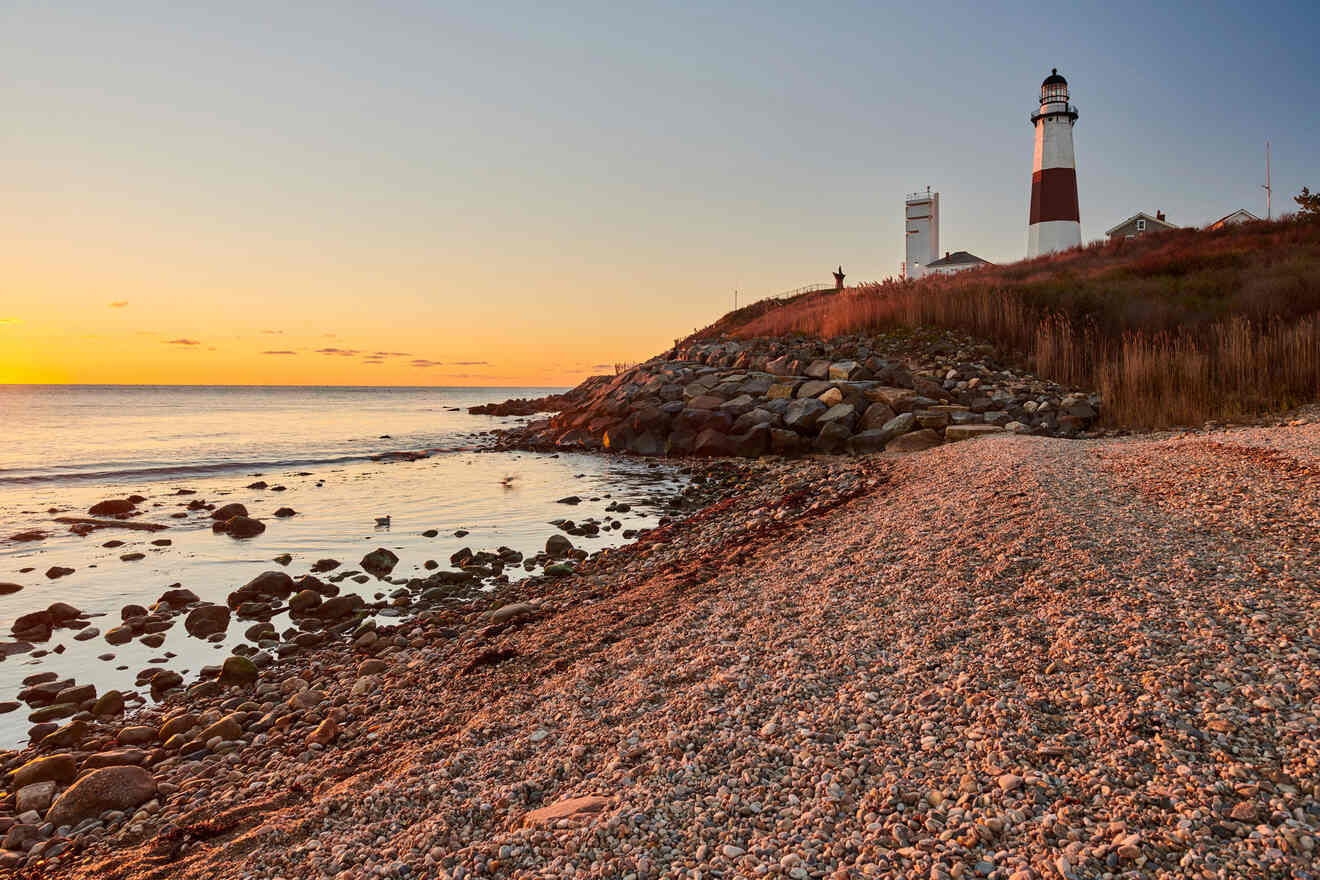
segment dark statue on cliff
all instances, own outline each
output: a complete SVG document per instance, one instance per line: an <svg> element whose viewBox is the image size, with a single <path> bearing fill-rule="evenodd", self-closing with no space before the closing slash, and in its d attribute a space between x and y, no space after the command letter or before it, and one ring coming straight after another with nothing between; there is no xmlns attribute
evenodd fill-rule
<svg viewBox="0 0 1320 880"><path fill-rule="evenodd" d="M842 290L844 286L844 278L846 277L840 264L837 270L833 272L836 284L836 290Z"/></svg>

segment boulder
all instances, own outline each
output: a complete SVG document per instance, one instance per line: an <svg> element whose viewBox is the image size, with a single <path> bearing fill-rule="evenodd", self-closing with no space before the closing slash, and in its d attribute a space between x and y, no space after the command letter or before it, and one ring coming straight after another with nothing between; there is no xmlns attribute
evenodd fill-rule
<svg viewBox="0 0 1320 880"><path fill-rule="evenodd" d="M809 378L821 380L828 378L830 372L831 362L825 359L815 359L805 368L804 373Z"/></svg>
<svg viewBox="0 0 1320 880"><path fill-rule="evenodd" d="M799 398L789 404L784 414L784 422L786 427L802 434L813 434L819 417L829 408L823 403L813 398Z"/></svg>
<svg viewBox="0 0 1320 880"><path fill-rule="evenodd" d="M289 507L281 507L276 510L273 515L278 518L288 518L296 515L296 511Z"/></svg>
<svg viewBox="0 0 1320 880"><path fill-rule="evenodd" d="M648 431L634 437L629 443L628 448L633 454L649 457L658 456L664 453L664 444L656 434Z"/></svg>
<svg viewBox="0 0 1320 880"><path fill-rule="evenodd" d="M727 456L732 454L733 446L728 436L722 432L714 429L707 429L698 434L693 446L693 454L699 456Z"/></svg>
<svg viewBox="0 0 1320 880"><path fill-rule="evenodd" d="M836 424L841 425L851 434L851 430L856 421L856 410L852 404L844 403L838 403L819 416L817 420L817 425L822 431L826 425Z"/></svg>
<svg viewBox="0 0 1320 880"><path fill-rule="evenodd" d="M116 516L126 514L135 509L136 503L128 499L108 499L95 504L87 510L90 516Z"/></svg>
<svg viewBox="0 0 1320 880"><path fill-rule="evenodd" d="M61 602L57 602L50 605L46 610L50 618L52 625L58 626L83 616L81 610L67 603Z"/></svg>
<svg viewBox="0 0 1320 880"><path fill-rule="evenodd" d="M1005 429L1001 426L989 424L967 424L965 425L950 425L945 432L945 440L949 442L955 442L989 434L1004 433Z"/></svg>
<svg viewBox="0 0 1320 880"><path fill-rule="evenodd" d="M232 503L221 506L211 513L211 518L220 522L226 522L236 516L247 516L248 512L245 506L240 503Z"/></svg>
<svg viewBox="0 0 1320 880"><path fill-rule="evenodd" d="M170 605L173 608L182 608L200 601L200 597L192 591L184 588L178 588L165 591L156 602Z"/></svg>
<svg viewBox="0 0 1320 880"><path fill-rule="evenodd" d="M685 456L691 454L692 448L695 441L695 433L689 430L676 430L666 438L665 447L665 454L669 456Z"/></svg>
<svg viewBox="0 0 1320 880"><path fill-rule="evenodd" d="M834 362L828 367L827 378L843 380L848 380L859 377L865 371L863 367L855 361L849 360Z"/></svg>
<svg viewBox="0 0 1320 880"><path fill-rule="evenodd" d="M860 430L865 431L883 428L888 422L895 418L896 414L889 405L880 400L869 405L865 410L857 426Z"/></svg>
<svg viewBox="0 0 1320 880"><path fill-rule="evenodd" d="M784 455L792 455L801 452L805 446L805 442L802 436L793 431L779 428L770 428L771 449L774 453Z"/></svg>
<svg viewBox="0 0 1320 880"><path fill-rule="evenodd" d="M901 435L890 441L885 448L887 452L912 452L924 450L939 445L941 441L939 436L933 429L924 429Z"/></svg>
<svg viewBox="0 0 1320 880"><path fill-rule="evenodd" d="M916 397L916 392L908 388L888 386L877 386L868 389L865 394L869 400L885 403L896 412L910 411L911 407L909 401Z"/></svg>
<svg viewBox="0 0 1320 880"><path fill-rule="evenodd" d="M77 766L74 756L69 754L58 754L31 760L19 767L10 774L12 787L16 789L33 783L51 780L62 783L69 783L76 777Z"/></svg>
<svg viewBox="0 0 1320 880"><path fill-rule="evenodd" d="M177 734L185 733L195 727L199 722L198 715L185 712L170 718L161 725L158 735L161 741L165 742Z"/></svg>
<svg viewBox="0 0 1320 880"><path fill-rule="evenodd" d="M84 776L63 792L51 807L46 816L46 821L58 827L62 825L76 825L83 820L109 810L132 810L152 799L156 792L156 782L149 772L138 766L120 766L98 769Z"/></svg>
<svg viewBox="0 0 1320 880"><path fill-rule="evenodd" d="M843 423L835 421L826 423L821 429L819 434L813 442L813 450L824 453L836 453L842 451L846 446L847 442L852 435L850 429Z"/></svg>
<svg viewBox="0 0 1320 880"><path fill-rule="evenodd" d="M226 631L230 621L230 611L228 607L215 604L201 606L190 612L185 619L184 625L187 632L194 637L203 638Z"/></svg>
<svg viewBox="0 0 1320 880"><path fill-rule="evenodd" d="M22 589L22 586L18 584L10 582L0 582L0 595L6 595L18 592Z"/></svg>
<svg viewBox="0 0 1320 880"><path fill-rule="evenodd" d="M771 399L791 399L797 387L797 382L784 382L780 383L772 384L767 391L765 396Z"/></svg>
<svg viewBox="0 0 1320 880"><path fill-rule="evenodd" d="M832 407L838 404L844 400L844 394L839 388L831 386L825 391L816 397L827 406Z"/></svg>
<svg viewBox="0 0 1320 880"><path fill-rule="evenodd" d="M43 610L21 615L15 619L11 628L14 633L27 632L44 629L48 632L54 622L48 610Z"/></svg>
<svg viewBox="0 0 1320 880"><path fill-rule="evenodd" d="M847 443L848 450L855 454L861 454L882 451L892 437L891 433L879 428L865 430L852 436Z"/></svg>
<svg viewBox="0 0 1320 880"><path fill-rule="evenodd" d="M236 609L244 603L274 597L285 599L294 592L294 581L287 573L279 571L267 571L261 573L227 597L227 604L232 609Z"/></svg>
<svg viewBox="0 0 1320 880"><path fill-rule="evenodd" d="M348 617L366 606L362 597L354 593L347 593L326 600L314 610L316 616L324 620L333 620L343 617Z"/></svg>
<svg viewBox="0 0 1320 880"><path fill-rule="evenodd" d="M743 457L757 457L766 453L770 447L771 440L769 424L761 423L753 426L741 434L732 435L729 439L732 445L732 454Z"/></svg>
<svg viewBox="0 0 1320 880"><path fill-rule="evenodd" d="M556 534L549 537L546 542L545 547L545 552L553 558L559 558L569 555L573 549L572 543L565 536Z"/></svg>
<svg viewBox="0 0 1320 880"><path fill-rule="evenodd" d="M56 782L52 780L32 783L21 788L15 793L15 813L20 814L30 811L34 811L44 814L51 804L54 798L56 787Z"/></svg>
<svg viewBox="0 0 1320 880"><path fill-rule="evenodd" d="M91 710L95 715L102 716L117 715L123 713L125 706L124 694L117 690L110 690L97 699Z"/></svg>
<svg viewBox="0 0 1320 880"><path fill-rule="evenodd" d="M141 725L124 727L116 736L116 742L121 745L128 746L142 745L152 742L156 737L156 730L150 727Z"/></svg>
<svg viewBox="0 0 1320 880"><path fill-rule="evenodd" d="M915 416L910 413L901 413L881 426L881 429L889 433L891 437L897 437L908 433L916 429L917 425Z"/></svg>
<svg viewBox="0 0 1320 880"><path fill-rule="evenodd" d="M832 387L831 383L824 381L807 381L798 386L796 393L797 398L801 399L818 397L826 392Z"/></svg>
<svg viewBox="0 0 1320 880"><path fill-rule="evenodd" d="M134 636L132 626L122 625L109 629L104 635L105 640L112 645L120 645L125 644L132 640Z"/></svg>
<svg viewBox="0 0 1320 880"><path fill-rule="evenodd" d="M300 613L319 606L322 602L321 594L317 590L311 589L304 589L291 597L288 604L291 612Z"/></svg>
<svg viewBox="0 0 1320 880"><path fill-rule="evenodd" d="M386 548L377 548L364 556L360 562L363 569L378 577L383 577L389 574L398 562L398 556Z"/></svg>
<svg viewBox="0 0 1320 880"><path fill-rule="evenodd" d="M695 410L712 410L717 409L724 403L724 399L720 397L708 394L703 394L688 401L687 408Z"/></svg>
<svg viewBox="0 0 1320 880"><path fill-rule="evenodd" d="M735 419L755 408L756 400L749 395L745 394L741 394L720 405L719 409L731 417Z"/></svg>

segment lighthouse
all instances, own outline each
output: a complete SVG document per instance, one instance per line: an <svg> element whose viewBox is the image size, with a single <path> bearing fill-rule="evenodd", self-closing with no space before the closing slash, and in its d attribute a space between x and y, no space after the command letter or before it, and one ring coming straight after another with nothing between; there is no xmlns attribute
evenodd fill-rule
<svg viewBox="0 0 1320 880"><path fill-rule="evenodd" d="M1067 80L1055 70L1042 82L1038 109L1030 117L1035 129L1035 142L1030 207L1027 257L1031 258L1081 245L1081 240L1073 138L1073 127L1078 117L1077 107L1069 101Z"/></svg>

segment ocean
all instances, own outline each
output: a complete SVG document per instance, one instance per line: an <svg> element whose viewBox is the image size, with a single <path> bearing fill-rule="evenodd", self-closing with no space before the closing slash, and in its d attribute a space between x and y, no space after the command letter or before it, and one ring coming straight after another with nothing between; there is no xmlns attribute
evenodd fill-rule
<svg viewBox="0 0 1320 880"><path fill-rule="evenodd" d="M222 641L206 642L185 635L180 616L157 648L135 641L111 647L103 638L129 603L150 607L165 590L177 584L222 605L228 593L264 570L284 570L296 579L320 558L337 558L350 571L369 550L387 546L401 559L391 578L426 575L428 559L448 569L450 555L464 546L476 551L506 546L530 555L543 549L554 519L614 516L630 529L654 526L661 512L656 498L682 488L682 475L660 463L618 457L483 451L492 429L518 423L521 419L468 415L466 407L516 397L537 397L563 389L537 388L180 387L176 386L0 386L0 580L23 588L0 598L0 643L10 642L13 619L60 601L89 614L97 636L76 640L77 629L56 629L50 641L0 659L0 704L13 700L25 677L46 670L106 689L133 690L137 672L154 664L180 672L191 683L202 665L220 663L251 623L233 619ZM107 527L80 537L56 517L84 516L96 501L141 494L136 520L168 526L157 533ZM263 534L241 541L213 532L208 512L186 509L196 499L216 504L239 502L268 526ZM0 717L0 748L26 740L28 706L6 706ZM345 579L338 586L370 600L395 588L374 578L363 585ZM623 543L620 529L570 540L590 551ZM622 501L631 507L627 514L605 514L607 504ZM56 566L74 570L59 578L46 576ZM291 518L272 516L282 506L297 511ZM584 499L573 507L558 502L571 494ZM293 560L283 567L272 560L285 553ZM278 630L290 624L283 615L273 621ZM12 539L36 531L36 540Z"/></svg>

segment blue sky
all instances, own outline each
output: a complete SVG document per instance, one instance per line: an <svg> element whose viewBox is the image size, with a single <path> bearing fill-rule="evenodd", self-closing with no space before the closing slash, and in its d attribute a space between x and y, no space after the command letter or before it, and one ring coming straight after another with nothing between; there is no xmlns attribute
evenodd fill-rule
<svg viewBox="0 0 1320 880"><path fill-rule="evenodd" d="M1041 80L1054 66L1067 76L1082 114L1075 130L1083 237L1088 241L1136 210L1164 210L1175 224L1202 224L1241 206L1263 214L1264 142L1272 140L1276 213L1305 185L1320 187L1320 68L1314 3L902 4L415 3L325 4L10 3L0 6L0 70L6 82L4 151L0 171L13 210L0 223L9 260L28 260L24 280L59 273L61 251L104 269L103 299L127 299L134 288L169 290L204 299L226 290L245 303L287 299L350 319L362 298L403 311L432 305L472 321L510 320L512 344L528 345L540 327L558 334L586 331L614 356L645 356L650 346L715 318L737 285L748 299L828 278L840 262L852 281L892 275L903 255L902 196L928 184L942 192L942 244L1000 262L1024 255L1032 144L1029 114Z"/></svg>

